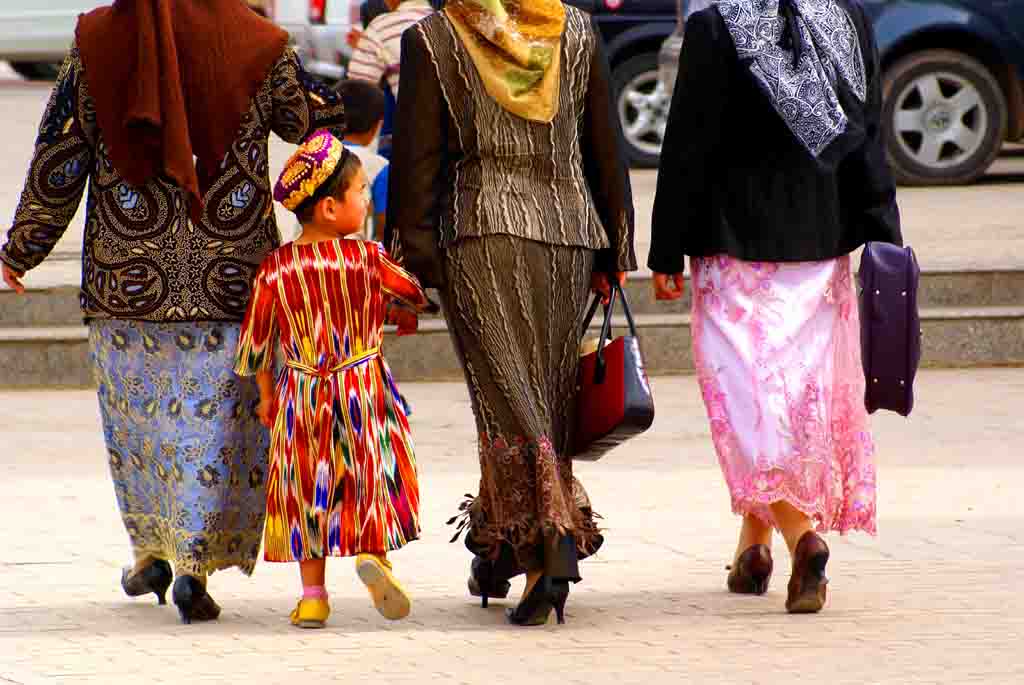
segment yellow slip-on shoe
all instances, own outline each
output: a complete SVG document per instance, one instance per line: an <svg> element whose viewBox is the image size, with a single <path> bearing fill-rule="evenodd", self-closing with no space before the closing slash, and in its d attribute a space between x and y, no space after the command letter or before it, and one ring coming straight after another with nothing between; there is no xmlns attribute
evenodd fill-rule
<svg viewBox="0 0 1024 685"><path fill-rule="evenodd" d="M390 620L398 620L408 616L411 609L411 602L407 594L391 572L391 565L387 560L377 556L368 554L359 554L356 560L356 570L361 581L366 585L375 606L379 613Z"/></svg>
<svg viewBox="0 0 1024 685"><path fill-rule="evenodd" d="M324 628L327 620L330 614L330 607L328 601L324 599L303 599L298 602L295 610L290 613L291 624L301 628L313 629L314 628Z"/></svg>

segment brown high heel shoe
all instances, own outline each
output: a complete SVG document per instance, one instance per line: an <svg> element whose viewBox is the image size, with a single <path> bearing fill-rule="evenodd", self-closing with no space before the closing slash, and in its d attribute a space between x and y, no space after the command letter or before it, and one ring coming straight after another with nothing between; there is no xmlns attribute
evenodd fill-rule
<svg viewBox="0 0 1024 685"><path fill-rule="evenodd" d="M754 544L741 554L733 565L726 568L730 571L727 581L728 588L731 593L762 595L767 592L769 583L773 570L773 563L770 548L762 544Z"/></svg>
<svg viewBox="0 0 1024 685"><path fill-rule="evenodd" d="M829 558L829 548L823 539L813 531L808 531L800 538L794 554L792 575L789 582L786 608L789 613L818 613L825 605L828 580L825 575L825 568Z"/></svg>

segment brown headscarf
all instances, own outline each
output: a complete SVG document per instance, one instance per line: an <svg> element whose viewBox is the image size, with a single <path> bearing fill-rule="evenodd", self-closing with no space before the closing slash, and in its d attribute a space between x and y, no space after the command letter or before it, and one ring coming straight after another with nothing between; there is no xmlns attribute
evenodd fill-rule
<svg viewBox="0 0 1024 685"><path fill-rule="evenodd" d="M203 194L215 180L219 165L230 148L253 99L288 43L287 32L252 12L241 0L116 0L112 6L100 8L80 17L76 39L96 113L111 162L128 183L139 186L163 173L189 193L191 214L196 221L201 214Z"/></svg>

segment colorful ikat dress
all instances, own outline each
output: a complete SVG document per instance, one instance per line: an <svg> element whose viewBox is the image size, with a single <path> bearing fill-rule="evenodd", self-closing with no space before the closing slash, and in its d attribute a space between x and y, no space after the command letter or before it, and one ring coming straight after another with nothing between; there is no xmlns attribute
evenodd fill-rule
<svg viewBox="0 0 1024 685"><path fill-rule="evenodd" d="M417 472L408 422L400 395L381 351L386 307L393 299L418 307L427 301L416 279L390 260L377 243L340 239L332 242L286 245L270 254L259 269L236 355L236 373L248 376L272 368L278 339L283 365L277 380L267 490L266 560L273 562L298 561L363 553L380 554L397 549L419 536L419 496Z"/></svg>

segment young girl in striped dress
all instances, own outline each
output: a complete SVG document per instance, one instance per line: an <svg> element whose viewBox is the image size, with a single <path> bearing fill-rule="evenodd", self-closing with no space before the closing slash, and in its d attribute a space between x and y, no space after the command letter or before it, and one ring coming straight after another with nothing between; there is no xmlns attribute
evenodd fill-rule
<svg viewBox="0 0 1024 685"><path fill-rule="evenodd" d="M330 133L320 132L309 139L288 163L275 189L275 198L296 213L304 227L301 237L271 253L259 269L236 356L236 373L256 376L260 390L259 418L272 432L267 494L266 561L299 562L304 592L290 619L294 626L323 628L330 612L325 584L325 558L355 556L358 576L367 586L377 610L388 619L403 619L410 611L410 599L394 577L386 555L418 537L420 531L417 471L406 415L397 388L382 354L383 327L389 312L402 311L400 334L415 331L415 313L429 304L416 279L390 260L377 243L343 239L363 227L367 209L367 181L357 157ZM276 346L284 365L275 382L272 372Z"/></svg>

